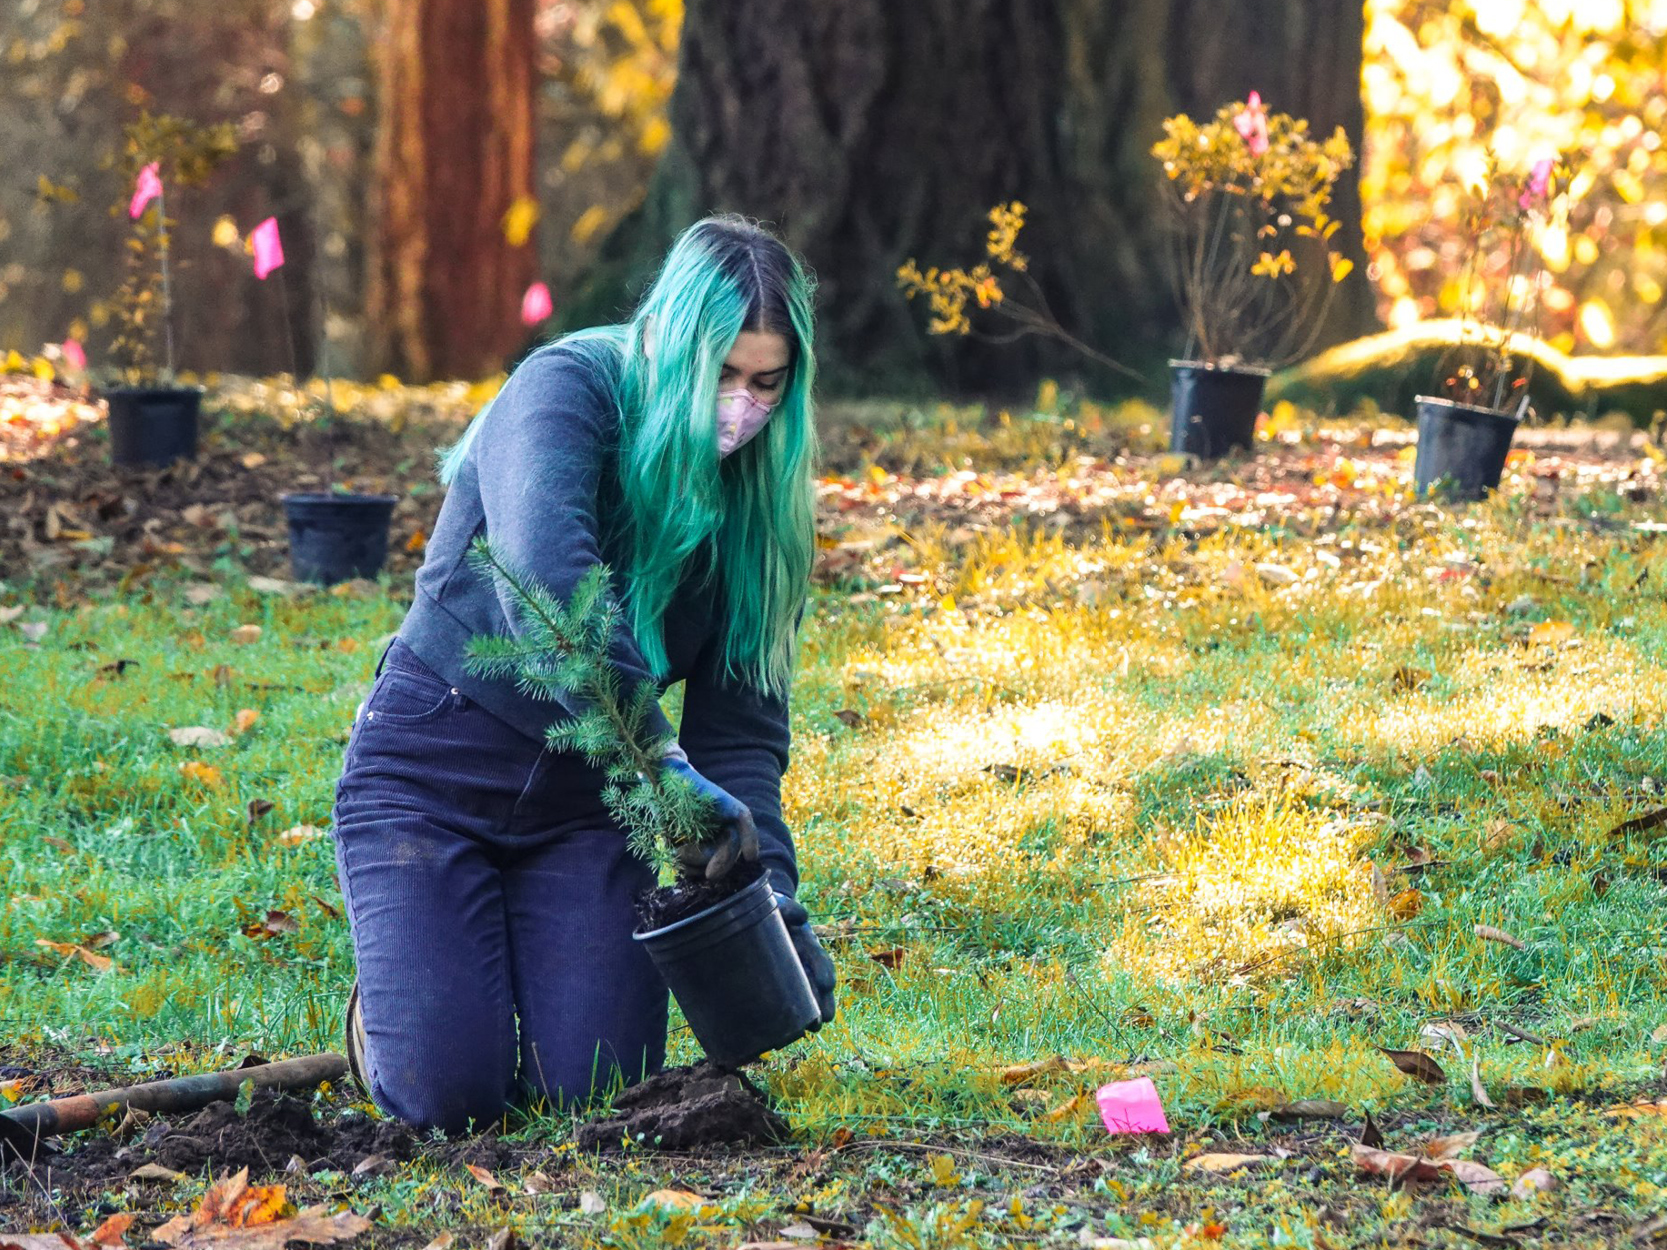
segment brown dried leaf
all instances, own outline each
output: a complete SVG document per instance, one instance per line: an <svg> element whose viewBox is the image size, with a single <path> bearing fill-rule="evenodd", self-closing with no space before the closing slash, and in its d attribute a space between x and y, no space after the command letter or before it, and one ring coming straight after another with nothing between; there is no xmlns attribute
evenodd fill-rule
<svg viewBox="0 0 1667 1250"><path fill-rule="evenodd" d="M1018 1085L1048 1075L1066 1070L1068 1065L1063 1056L1056 1055L1048 1058L1009 1066L1000 1070L999 1077L1004 1085Z"/></svg>
<svg viewBox="0 0 1667 1250"><path fill-rule="evenodd" d="M1423 905L1423 897L1420 891L1412 886L1402 890L1389 899L1386 905L1391 915L1402 920L1410 920L1418 915Z"/></svg>
<svg viewBox="0 0 1667 1250"><path fill-rule="evenodd" d="M1273 1156L1230 1153L1205 1153L1188 1160L1183 1166L1183 1171L1195 1172L1200 1171L1218 1174L1228 1174L1244 1169L1279 1162Z"/></svg>
<svg viewBox="0 0 1667 1250"><path fill-rule="evenodd" d="M1608 836L1613 837L1624 836L1633 833L1647 831L1667 824L1667 805L1628 820L1610 830Z"/></svg>
<svg viewBox="0 0 1667 1250"><path fill-rule="evenodd" d="M1348 1109L1346 1105L1332 1100L1300 1100L1273 1108L1270 1113L1273 1118L1281 1120L1333 1119L1339 1119L1346 1116Z"/></svg>
<svg viewBox="0 0 1667 1250"><path fill-rule="evenodd" d="M506 1188L494 1175L490 1170L475 1164L465 1164L466 1169L472 1177L485 1187L490 1192L503 1192Z"/></svg>
<svg viewBox="0 0 1667 1250"><path fill-rule="evenodd" d="M1476 936L1482 940L1505 944L1520 950L1526 950L1526 944L1521 940L1503 929L1483 924L1476 924L1473 930Z"/></svg>
<svg viewBox="0 0 1667 1250"><path fill-rule="evenodd" d="M654 1191L647 1195L646 1201L665 1208L696 1211L707 1204L707 1199L693 1192L667 1188Z"/></svg>
<svg viewBox="0 0 1667 1250"><path fill-rule="evenodd" d="M1444 1084L1447 1079L1446 1073L1433 1057L1424 1052L1415 1050L1407 1051L1379 1047L1378 1049L1388 1057L1403 1074L1428 1084Z"/></svg>
<svg viewBox="0 0 1667 1250"><path fill-rule="evenodd" d="M1491 1099L1481 1078L1479 1066L1479 1056L1473 1055L1471 1069L1471 1087L1474 1100L1483 1108L1492 1110L1497 1108L1497 1104Z"/></svg>
<svg viewBox="0 0 1667 1250"><path fill-rule="evenodd" d="M351 1240L372 1227L372 1221L351 1211L328 1215L323 1205L305 1209L292 1218L241 1228L218 1224L189 1228L189 1217L177 1217L153 1232L152 1239L182 1250L194 1250L198 1247L214 1247L218 1250L284 1250L290 1241L319 1245Z"/></svg>
<svg viewBox="0 0 1667 1250"><path fill-rule="evenodd" d="M1558 645L1574 637L1575 629L1572 623L1566 621L1551 620L1538 623L1528 633L1528 643L1535 645Z"/></svg>
<svg viewBox="0 0 1667 1250"><path fill-rule="evenodd" d="M862 727L867 719L860 713L851 709L840 709L833 713L836 719L850 728L855 729Z"/></svg>
<svg viewBox="0 0 1667 1250"><path fill-rule="evenodd" d="M241 625L230 631L229 637L233 642L246 645L251 644L259 640L263 631L261 626L250 623Z"/></svg>
<svg viewBox="0 0 1667 1250"><path fill-rule="evenodd" d="M1471 1131L1430 1139L1419 1144L1416 1148L1417 1153L1423 1157L1439 1161L1453 1158L1462 1151L1474 1145L1480 1138L1479 1131Z"/></svg>

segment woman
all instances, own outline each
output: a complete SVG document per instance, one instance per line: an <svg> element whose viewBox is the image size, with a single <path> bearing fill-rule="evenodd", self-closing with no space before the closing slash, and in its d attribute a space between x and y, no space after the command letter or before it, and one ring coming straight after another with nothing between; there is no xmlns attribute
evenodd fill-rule
<svg viewBox="0 0 1667 1250"><path fill-rule="evenodd" d="M470 637L517 630L516 614L466 558L471 540L486 533L504 559L563 599L597 562L612 568L628 628L617 633L610 654L625 684L686 682L681 725L662 763L713 800L711 838L684 857L684 868L718 877L751 858L767 873L827 1020L833 1018L833 970L797 901L794 847L780 814L780 778L788 760L788 687L813 554L812 284L792 254L768 233L739 218L719 216L685 230L629 323L576 333L526 358L441 464L448 491L417 578L415 598L353 726L337 791L334 835L359 972L347 1022L349 1058L380 1107L413 1125L455 1131L500 1117L517 1086L561 1103L659 1069L665 1049L667 991L632 935L634 897L656 883L601 803L602 776L578 755L545 749L547 725L574 710L473 675L464 660Z"/></svg>

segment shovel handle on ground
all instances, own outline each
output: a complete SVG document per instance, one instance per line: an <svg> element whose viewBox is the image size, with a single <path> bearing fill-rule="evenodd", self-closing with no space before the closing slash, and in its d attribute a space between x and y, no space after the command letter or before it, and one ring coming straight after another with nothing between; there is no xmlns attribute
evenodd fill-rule
<svg viewBox="0 0 1667 1250"><path fill-rule="evenodd" d="M134 1109L151 1113L174 1114L198 1110L212 1103L235 1099L244 1082L252 1082L255 1088L301 1090L343 1077L348 1072L348 1061L340 1054L324 1053L225 1071L182 1077L96 1091L30 1104L0 1113L0 1139L28 1160L42 1138L92 1128L107 1112Z"/></svg>

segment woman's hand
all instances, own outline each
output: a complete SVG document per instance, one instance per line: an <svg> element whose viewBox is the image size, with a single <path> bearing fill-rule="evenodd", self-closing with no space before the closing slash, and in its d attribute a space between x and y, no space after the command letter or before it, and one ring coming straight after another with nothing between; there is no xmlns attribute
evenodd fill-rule
<svg viewBox="0 0 1667 1250"><path fill-rule="evenodd" d="M777 891L776 896L779 909L802 966L815 993L821 1019L812 1031L831 1021L836 1011L834 991L836 982L835 966L812 930L806 910L793 896Z"/></svg>
<svg viewBox="0 0 1667 1250"><path fill-rule="evenodd" d="M680 870L687 876L716 880L728 874L741 860L757 861L759 853L759 840L753 816L745 805L694 769L680 750L667 751L662 764L665 773L679 778L711 805L714 813L714 827L706 839L678 847L675 853Z"/></svg>

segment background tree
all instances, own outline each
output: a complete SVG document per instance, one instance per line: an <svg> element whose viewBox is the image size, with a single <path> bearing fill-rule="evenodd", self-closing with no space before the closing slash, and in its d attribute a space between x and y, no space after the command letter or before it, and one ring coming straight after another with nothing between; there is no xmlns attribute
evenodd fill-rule
<svg viewBox="0 0 1667 1250"><path fill-rule="evenodd" d="M686 11L668 145L642 208L611 237L587 290L567 310L572 322L613 315L678 229L708 211L740 211L775 223L818 271L828 377L842 388L894 392L923 384L926 361L950 384L980 392L1029 386L1041 370L1082 365L1039 341L997 351L967 343L932 342L891 281L901 261L976 246L989 205L1016 198L1029 206L1026 247L1055 314L1079 337L1159 377L1162 358L1178 346L1154 205L1158 170L1148 151L1169 111L1211 114L1220 103L1257 88L1273 108L1307 116L1322 133L1340 123L1359 142L1362 12L1328 0L946 0L694 0ZM1357 276L1332 319L1333 334L1345 336L1369 325L1369 300ZM1346 253L1362 262L1357 185L1352 175L1337 197Z"/></svg>
<svg viewBox="0 0 1667 1250"><path fill-rule="evenodd" d="M496 371L521 338L518 314L520 294L536 274L534 179L534 0L384 0L378 41L379 125L373 191L367 310L372 366L412 379L482 376Z"/></svg>

